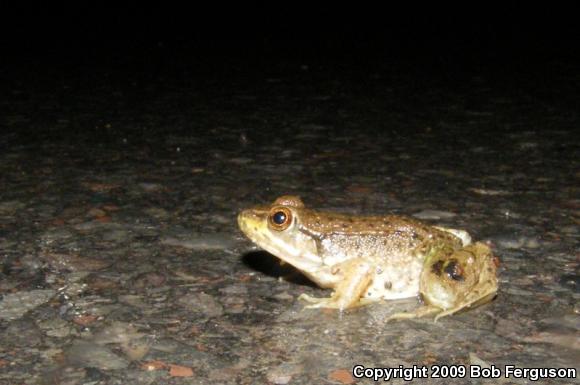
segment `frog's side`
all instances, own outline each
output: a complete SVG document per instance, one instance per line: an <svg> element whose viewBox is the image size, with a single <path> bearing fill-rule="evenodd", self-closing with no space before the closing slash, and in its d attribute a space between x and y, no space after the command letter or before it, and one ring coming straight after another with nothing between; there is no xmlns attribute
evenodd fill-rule
<svg viewBox="0 0 580 385"><path fill-rule="evenodd" d="M486 245L479 243L471 245L469 235L463 231L430 226L413 219L401 216L368 216L364 217L314 211L306 208L299 197L292 196L281 196L270 206L260 206L241 212L238 217L239 227L252 241L269 252L295 267L321 287L335 289L331 298L313 298L304 294L301 298L312 303L309 307L323 307L345 309L384 299L406 298L421 294L427 305L412 313L397 314L392 318L406 318L438 313L442 316L490 300L497 290L495 259Z"/></svg>

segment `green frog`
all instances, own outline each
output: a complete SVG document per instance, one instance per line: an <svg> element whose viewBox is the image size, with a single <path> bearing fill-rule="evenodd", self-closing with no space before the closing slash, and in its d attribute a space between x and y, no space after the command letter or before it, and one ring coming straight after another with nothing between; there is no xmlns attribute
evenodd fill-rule
<svg viewBox="0 0 580 385"><path fill-rule="evenodd" d="M406 298L420 295L424 304L414 311L394 314L388 319L399 319L432 316L436 319L491 301L495 296L498 288L497 273L498 260L484 243L471 243L470 235L466 231L428 225L406 216L357 216L307 209L299 197L287 195L277 198L272 205L260 206L242 211L238 216L238 224L243 233L256 244L283 261L292 265L320 287L334 289L333 294L327 298L315 298L303 293L299 298L309 303L306 308L330 308L343 310L383 300Z"/></svg>

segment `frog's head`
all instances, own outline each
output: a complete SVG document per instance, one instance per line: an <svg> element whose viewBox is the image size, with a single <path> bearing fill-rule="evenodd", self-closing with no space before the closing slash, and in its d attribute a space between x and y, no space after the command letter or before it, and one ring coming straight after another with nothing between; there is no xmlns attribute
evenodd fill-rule
<svg viewBox="0 0 580 385"><path fill-rule="evenodd" d="M489 247L482 243L475 243L451 253L438 253L437 250L427 256L424 269L421 278L421 291L424 301L439 308L444 312L439 316L449 315L464 308L474 307L490 301L496 295L498 284L496 273L499 260L492 253Z"/></svg>
<svg viewBox="0 0 580 385"><path fill-rule="evenodd" d="M304 204L298 196L280 196L271 206L260 206L242 211L238 216L238 224L243 233L256 244L265 250L297 268L312 279L319 277L319 270L322 266L322 260L318 254L315 239L306 232L302 231L300 225L301 216L305 214Z"/></svg>

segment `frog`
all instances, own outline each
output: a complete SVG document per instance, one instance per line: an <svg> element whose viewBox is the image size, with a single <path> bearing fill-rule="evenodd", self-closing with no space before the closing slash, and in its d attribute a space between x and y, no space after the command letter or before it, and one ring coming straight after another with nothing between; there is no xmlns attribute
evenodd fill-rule
<svg viewBox="0 0 580 385"><path fill-rule="evenodd" d="M497 270L499 261L486 243L478 242L472 243L471 236L463 230L431 225L410 217L400 215L364 216L310 209L306 207L300 197L293 195L282 195L269 205L262 205L240 211L237 218L239 229L256 245L294 267L319 287L333 290L330 297L317 298L304 293L298 298L306 302L305 308L327 308L341 311L382 301L419 297L423 304L413 311L396 313L390 316L387 320L406 319L433 316L434 320L490 302L496 295L498 289Z"/></svg>

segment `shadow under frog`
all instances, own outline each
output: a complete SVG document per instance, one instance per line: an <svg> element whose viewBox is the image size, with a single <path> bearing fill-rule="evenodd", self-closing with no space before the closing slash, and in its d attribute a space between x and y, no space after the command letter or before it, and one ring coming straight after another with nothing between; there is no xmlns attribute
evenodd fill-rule
<svg viewBox="0 0 580 385"><path fill-rule="evenodd" d="M265 251L253 251L242 255L242 263L247 267L261 274L277 279L282 279L287 282L294 284L316 288L318 286L310 280L301 272L293 266L282 261L277 257Z"/></svg>

